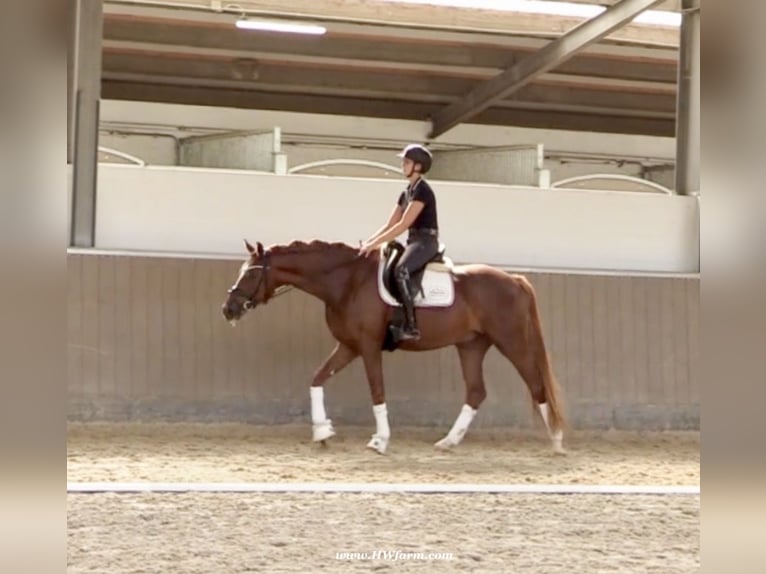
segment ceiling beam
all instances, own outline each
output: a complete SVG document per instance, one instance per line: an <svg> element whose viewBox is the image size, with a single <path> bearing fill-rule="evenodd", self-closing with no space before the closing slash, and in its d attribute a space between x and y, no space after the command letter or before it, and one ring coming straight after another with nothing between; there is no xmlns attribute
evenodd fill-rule
<svg viewBox="0 0 766 574"><path fill-rule="evenodd" d="M603 38L661 0L622 0L598 16L576 27L569 32L490 80L480 84L459 101L440 110L432 119L432 127L429 137L436 138L461 122L474 116L523 87L536 78L564 62L589 45Z"/></svg>
<svg viewBox="0 0 766 574"><path fill-rule="evenodd" d="M653 7L654 10L674 12L681 12L681 0L663 0L659 4ZM572 3L609 6L615 4L620 0L566 0L567 2ZM561 0L543 0L546 1L563 1Z"/></svg>
<svg viewBox="0 0 766 574"><path fill-rule="evenodd" d="M187 79L184 84L260 91L285 92L378 98L425 102L444 106L459 100L471 87L476 80L431 74L416 74L394 70L383 73L370 73L365 69L290 64L281 65L270 62L235 62L213 58L170 57L149 52L115 52L107 49L104 54L104 76L111 79L161 84L170 83L178 85L181 77ZM621 87L616 85L577 82L575 78L564 81L545 81L541 79L512 94L512 99L502 100L512 105L525 104L545 105L554 108L568 108L572 106L607 109L616 114L632 115L635 111L674 114L676 101L675 92L631 84Z"/></svg>
<svg viewBox="0 0 766 574"><path fill-rule="evenodd" d="M435 103L450 103L456 99L448 96L429 94L411 94L393 91L337 87L329 88L315 85L311 83L278 84L274 83L268 84L226 79L197 78L186 75L173 76L165 74L161 76L126 72L104 72L104 81L131 82L138 84L197 87L227 90L248 91L254 94L278 94L308 96L312 95L335 98L342 101L357 100L379 100L394 103L399 102L404 106L407 102L420 104ZM639 97L628 95L624 98L608 100L607 104L600 104L597 99L590 98L588 93L571 93L557 99L544 95L541 99L526 98L522 100L504 101L497 104L494 108L505 108L598 115L628 118L652 118L673 120L675 116L673 105L674 101L670 102L671 109L660 109L647 103L645 96Z"/></svg>
<svg viewBox="0 0 766 574"><path fill-rule="evenodd" d="M423 3L394 3L375 0L289 0L241 0L236 3L220 2L221 12L211 10L212 0L119 0L114 2L106 1L105 15L157 16L171 19L205 21L231 26L238 15L243 13L265 17L301 20L327 24L331 34L365 30L364 36L393 33L423 39L446 35L455 36L495 36L501 39L511 32L517 35L556 38L559 30L571 28L583 22L583 17L554 15L489 9L461 8ZM670 27L627 23L604 42L648 46L657 45L678 46L678 29Z"/></svg>
<svg viewBox="0 0 766 574"><path fill-rule="evenodd" d="M283 34L245 34L238 30L197 23L166 21L134 21L111 17L106 19L104 26L105 45L116 42L127 42L154 46L159 50L164 45L169 52L175 47L182 47L202 53L222 54L228 51L256 58L266 55L272 58L287 56L293 59L308 58L315 60L373 62L378 65L443 66L485 70L492 74L496 74L537 51L539 47L521 45L512 47L492 45L440 42L415 41L404 38L371 41L369 37L353 37L340 35L287 37ZM661 59L651 51L636 49L636 55L603 55L582 53L561 65L557 71L568 74L610 78L664 82L675 85L677 78L676 51L666 59Z"/></svg>
<svg viewBox="0 0 766 574"><path fill-rule="evenodd" d="M376 99L329 96L313 94L271 93L237 89L228 89L200 86L175 86L104 78L103 95L104 99L126 100L266 110L292 111L306 113L349 115L354 116L420 120L427 114L432 104L415 102L395 102L388 99ZM471 123L547 129L555 129L622 134L635 134L668 137L674 137L675 118L652 118L578 113L495 107L481 113L473 119Z"/></svg>

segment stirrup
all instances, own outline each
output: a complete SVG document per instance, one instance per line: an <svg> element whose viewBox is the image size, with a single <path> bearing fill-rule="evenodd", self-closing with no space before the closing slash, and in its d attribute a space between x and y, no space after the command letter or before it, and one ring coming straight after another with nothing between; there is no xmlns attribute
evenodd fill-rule
<svg viewBox="0 0 766 574"><path fill-rule="evenodd" d="M395 333L396 339L400 341L405 340L419 340L421 336L420 331L416 328L409 331L402 327L396 327Z"/></svg>

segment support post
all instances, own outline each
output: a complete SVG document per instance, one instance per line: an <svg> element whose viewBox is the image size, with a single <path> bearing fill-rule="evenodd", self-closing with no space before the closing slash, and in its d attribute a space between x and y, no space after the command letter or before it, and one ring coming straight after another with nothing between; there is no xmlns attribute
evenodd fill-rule
<svg viewBox="0 0 766 574"><path fill-rule="evenodd" d="M700 130L701 114L700 72L701 68L700 55L700 0L683 0L682 5L683 14L680 35L680 48L678 72L677 112L676 125L676 174L675 181L676 193L683 195L700 192Z"/></svg>
<svg viewBox="0 0 766 574"><path fill-rule="evenodd" d="M78 247L93 247L95 243L95 224L98 152L99 107L101 91L101 82L103 18L103 0L77 0L77 23L75 39L74 70L75 75L74 112L72 219L70 245Z"/></svg>

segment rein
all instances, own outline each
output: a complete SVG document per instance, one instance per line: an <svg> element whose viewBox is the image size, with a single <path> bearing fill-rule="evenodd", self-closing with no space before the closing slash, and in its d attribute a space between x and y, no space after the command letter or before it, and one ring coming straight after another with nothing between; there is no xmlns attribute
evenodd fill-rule
<svg viewBox="0 0 766 574"><path fill-rule="evenodd" d="M250 265L245 270L243 274L254 269L259 269L264 270L260 276L252 295L248 296L237 286L234 286L228 290L228 294L240 294L246 297L245 308L250 309L259 303L255 299L262 285L264 288L264 298L261 304L266 305L269 300L277 298L294 289L294 285L283 285L277 288L272 295L268 295L268 274L270 267L271 252L266 251L263 256L263 263ZM353 263L359 260L359 256L353 258L317 272L304 275L309 278L316 277L326 274ZM296 251L292 252L284 252L280 254L303 254L308 253L305 251Z"/></svg>

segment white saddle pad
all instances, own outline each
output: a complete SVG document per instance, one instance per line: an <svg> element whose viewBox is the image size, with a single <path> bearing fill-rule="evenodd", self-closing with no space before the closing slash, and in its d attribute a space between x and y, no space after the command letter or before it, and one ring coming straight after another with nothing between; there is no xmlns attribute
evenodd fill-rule
<svg viewBox="0 0 766 574"><path fill-rule="evenodd" d="M416 307L448 307L454 303L454 282L452 274L453 264L449 258L444 257L444 263L428 263L421 284L423 294L419 290L414 301ZM386 288L383 280L385 261L381 252L381 257L378 270L378 283L379 293L382 299L387 305L400 307L401 305L389 292Z"/></svg>

